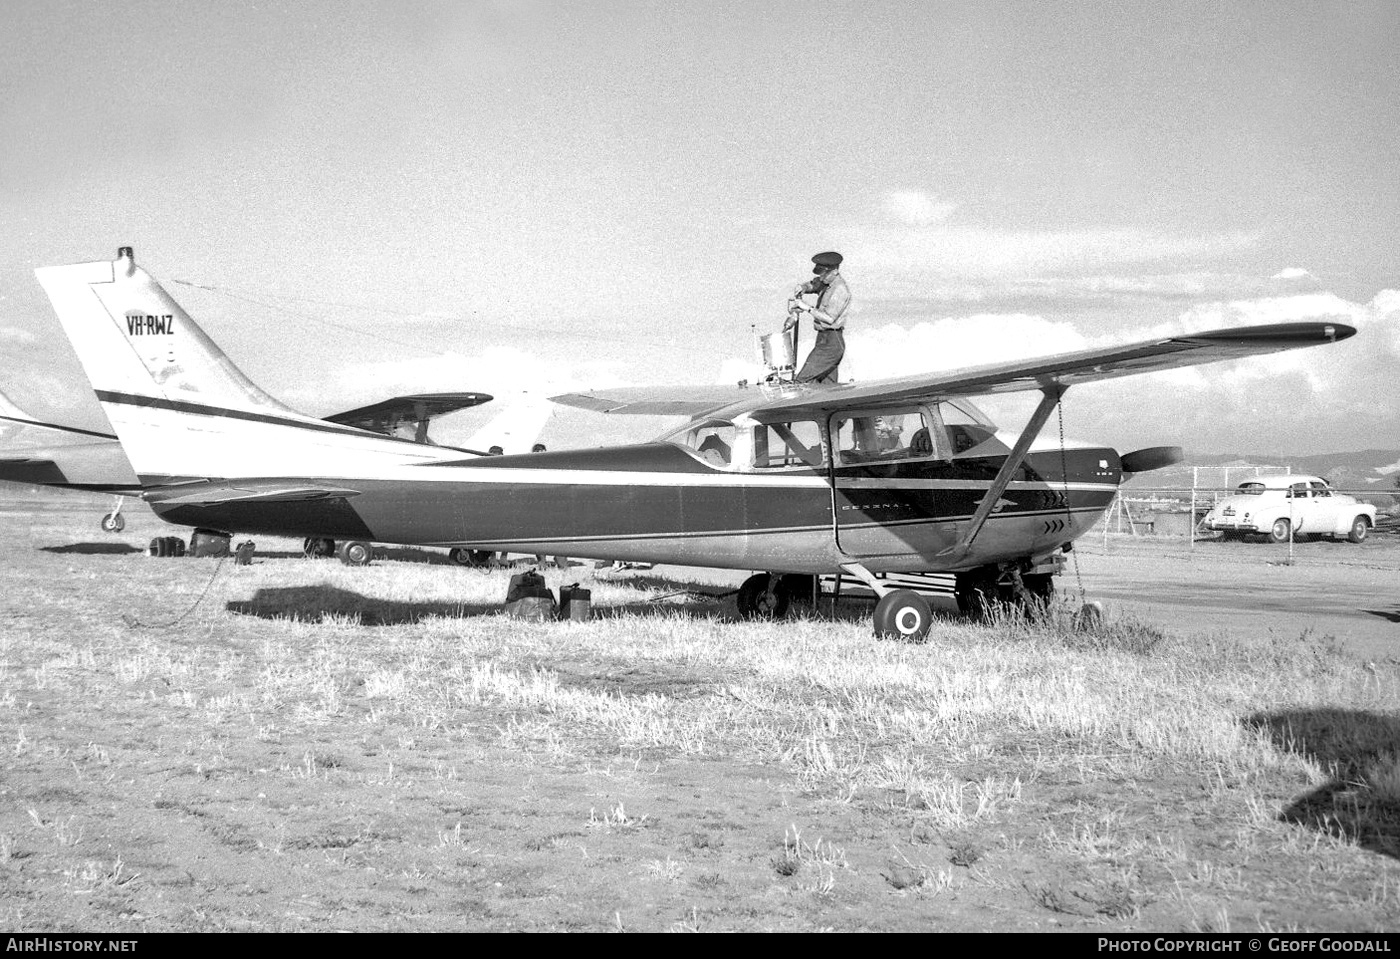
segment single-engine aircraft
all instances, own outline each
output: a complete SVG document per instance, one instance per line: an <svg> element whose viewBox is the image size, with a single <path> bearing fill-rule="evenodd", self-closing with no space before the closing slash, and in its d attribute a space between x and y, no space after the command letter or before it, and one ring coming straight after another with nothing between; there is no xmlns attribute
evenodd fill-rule
<svg viewBox="0 0 1400 959"><path fill-rule="evenodd" d="M922 639L930 625L930 605L916 592L886 585L882 573L953 572L959 602L972 609L986 596L1048 596L1064 550L1108 508L1123 476L1174 462L1180 450L1155 448L1122 455L1102 444L1036 442L1068 387L1088 382L1339 341L1356 333L1342 323L1293 323L1226 329L973 368L834 386L787 384L570 394L555 401L601 411L688 415L685 426L650 443L478 458L308 417L278 402L243 375L124 247L114 259L36 271L144 488L143 499L171 523L233 531L334 536L341 539L755 570L738 592L742 615L780 615L791 595L810 587L812 576L841 571L876 593L875 632ZM1019 437L1001 433L967 398L1013 391L1039 391L1041 400Z"/></svg>

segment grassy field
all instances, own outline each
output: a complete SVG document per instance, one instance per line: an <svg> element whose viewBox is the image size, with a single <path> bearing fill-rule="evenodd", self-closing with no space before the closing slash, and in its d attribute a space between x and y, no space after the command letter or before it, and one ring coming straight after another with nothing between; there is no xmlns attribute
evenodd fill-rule
<svg viewBox="0 0 1400 959"><path fill-rule="evenodd" d="M550 571L550 586L578 580L593 588L594 620L528 624L499 615L509 572L459 569L431 551L402 551L365 569L302 559L292 541L261 541L254 564L146 557L144 542L172 531L138 507L121 537L96 531L100 503L7 500L0 512L7 552L0 564L0 926L8 930L1031 930L1396 931L1400 920L1400 662L1356 656L1315 631L1245 640L1120 617L1084 633L1064 614L1034 625L1010 616L988 626L943 619L922 646L875 640L863 603L780 625L736 622L729 574Z"/></svg>

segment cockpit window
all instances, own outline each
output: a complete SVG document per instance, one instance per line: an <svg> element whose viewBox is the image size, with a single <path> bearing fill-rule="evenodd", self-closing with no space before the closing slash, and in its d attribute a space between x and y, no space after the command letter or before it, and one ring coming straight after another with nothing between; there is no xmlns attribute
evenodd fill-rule
<svg viewBox="0 0 1400 959"><path fill-rule="evenodd" d="M799 420L786 423L772 423L758 424L754 427L753 446L753 468L760 470L796 467L820 467L824 462L821 430L815 421Z"/></svg>
<svg viewBox="0 0 1400 959"><path fill-rule="evenodd" d="M730 468L734 466L733 455L737 430L733 423L720 420L712 420L699 425L693 425L667 437L667 441L684 447L690 450L710 465L721 468Z"/></svg>
<svg viewBox="0 0 1400 959"><path fill-rule="evenodd" d="M943 401L938 404L938 414L942 421L949 453L953 456L970 452L995 436L995 429L978 408L967 402L960 401Z"/></svg>
<svg viewBox="0 0 1400 959"><path fill-rule="evenodd" d="M838 465L847 465L934 457L936 450L929 419L922 407L881 412L839 415L831 420Z"/></svg>

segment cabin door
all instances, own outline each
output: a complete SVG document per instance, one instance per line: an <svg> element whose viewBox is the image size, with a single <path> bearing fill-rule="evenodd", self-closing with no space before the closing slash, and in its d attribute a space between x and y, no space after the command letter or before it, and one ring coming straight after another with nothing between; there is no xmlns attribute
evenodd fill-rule
<svg viewBox="0 0 1400 959"><path fill-rule="evenodd" d="M941 549L938 517L943 496L933 479L939 473L939 442L942 431L931 410L920 406L903 406L880 411L865 411L833 414L828 421L831 449L833 527L838 547L845 555L858 559L907 557L911 560Z"/></svg>

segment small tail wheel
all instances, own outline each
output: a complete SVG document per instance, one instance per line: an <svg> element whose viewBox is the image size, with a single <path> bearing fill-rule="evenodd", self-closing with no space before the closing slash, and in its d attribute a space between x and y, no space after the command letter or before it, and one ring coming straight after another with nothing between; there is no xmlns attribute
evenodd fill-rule
<svg viewBox="0 0 1400 959"><path fill-rule="evenodd" d="M372 549L369 543L361 541L348 541L340 544L337 550L338 556L342 563L352 566L364 566L369 564L372 558Z"/></svg>
<svg viewBox="0 0 1400 959"><path fill-rule="evenodd" d="M790 598L780 578L775 579L770 573L759 573L751 576L740 586L737 596L738 611L743 618L775 620L784 618L787 612Z"/></svg>
<svg viewBox="0 0 1400 959"><path fill-rule="evenodd" d="M1361 543L1367 538L1370 529L1370 525L1369 521L1365 515L1359 515L1354 518L1347 537L1348 541L1354 543Z"/></svg>
<svg viewBox="0 0 1400 959"><path fill-rule="evenodd" d="M119 533L125 528L125 519L119 512L112 512L103 516L101 522L101 527L103 531L111 533Z"/></svg>
<svg viewBox="0 0 1400 959"><path fill-rule="evenodd" d="M928 602L919 594L911 590L894 590L882 597L877 603L874 615L874 630L877 636L896 638L908 642L923 642L926 638L932 622L932 613Z"/></svg>
<svg viewBox="0 0 1400 959"><path fill-rule="evenodd" d="M448 558L454 564L464 566L471 566L476 565L472 557L472 551L464 548L454 548L449 551Z"/></svg>
<svg viewBox="0 0 1400 959"><path fill-rule="evenodd" d="M1291 532L1291 522L1286 518L1279 518L1273 524L1270 529L1269 536L1270 540L1275 543L1283 543L1289 541Z"/></svg>

